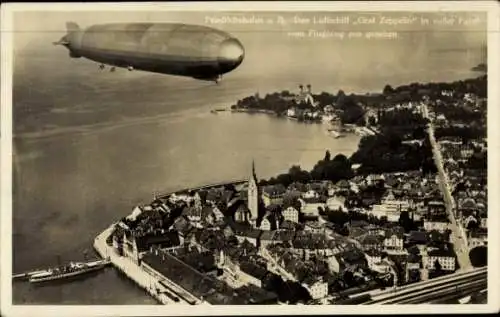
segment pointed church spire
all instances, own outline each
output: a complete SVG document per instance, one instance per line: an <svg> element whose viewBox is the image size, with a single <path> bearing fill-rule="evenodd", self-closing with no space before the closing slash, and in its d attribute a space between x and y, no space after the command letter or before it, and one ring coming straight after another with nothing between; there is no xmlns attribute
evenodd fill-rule
<svg viewBox="0 0 500 317"><path fill-rule="evenodd" d="M256 175L255 166L255 162L253 158L252 160L252 176L255 180L257 179Z"/></svg>

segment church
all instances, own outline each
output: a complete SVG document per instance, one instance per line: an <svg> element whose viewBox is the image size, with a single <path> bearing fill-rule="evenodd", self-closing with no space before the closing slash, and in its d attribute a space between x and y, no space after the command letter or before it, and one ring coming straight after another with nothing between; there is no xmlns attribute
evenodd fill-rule
<svg viewBox="0 0 500 317"><path fill-rule="evenodd" d="M252 172L250 178L248 182L247 196L248 202L248 209L250 213L249 223L253 226L257 225L256 224L259 213L260 187L259 188L255 170L255 163L256 162L252 161Z"/></svg>
<svg viewBox="0 0 500 317"><path fill-rule="evenodd" d="M259 207L261 204L261 191L259 187L257 178L255 170L255 164L252 160L252 168L250 177L248 181L247 190L247 204L246 206L243 204L239 206L235 212L234 217L235 221L241 223L249 223L253 227L257 227L257 220L259 216Z"/></svg>

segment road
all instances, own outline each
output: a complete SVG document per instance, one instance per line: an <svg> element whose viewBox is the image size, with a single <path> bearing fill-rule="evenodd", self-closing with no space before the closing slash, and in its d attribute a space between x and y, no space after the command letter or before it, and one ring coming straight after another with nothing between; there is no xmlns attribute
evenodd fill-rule
<svg viewBox="0 0 500 317"><path fill-rule="evenodd" d="M269 268L270 271L280 276L285 280L296 281L295 277L280 266L271 255L267 249L265 248L261 248L259 252L259 256L260 255L269 261L270 261L271 265Z"/></svg>
<svg viewBox="0 0 500 317"><path fill-rule="evenodd" d="M428 105L423 105L423 113L424 117L430 120L427 130L432 148L434 161L438 171L439 181L439 185L442 192L447 212L450 222L450 230L452 231L450 239L454 246L454 249L456 254L459 267L459 271L470 269L472 267L470 262L467 238L464 228L458 223L455 217L455 202L451 192L451 188L447 174L444 169L443 160L442 155L434 134L434 126L429 115Z"/></svg>

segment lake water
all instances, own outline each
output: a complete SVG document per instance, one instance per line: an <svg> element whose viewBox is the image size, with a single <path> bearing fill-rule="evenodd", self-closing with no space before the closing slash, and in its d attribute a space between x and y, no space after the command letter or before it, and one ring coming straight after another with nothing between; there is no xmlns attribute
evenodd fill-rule
<svg viewBox="0 0 500 317"><path fill-rule="evenodd" d="M49 47L37 51L29 49L16 55L14 82L14 133L13 260L13 272L53 266L59 256L62 261L82 260L84 251L91 250L92 239L113 221L129 213L136 204L149 202L156 193L207 183L249 177L252 158L256 163L258 177L266 178L285 171L293 164L309 169L329 150L334 155L341 153L349 155L356 150L359 138L353 135L339 139L328 137L322 124L306 124L266 115L235 114L229 113L211 114L208 110L220 106L229 106L244 96L286 89L296 92L298 84L313 83L313 90L335 92L340 89L348 91L381 90L387 82L394 86L416 81L449 80L472 77L468 69L476 62L459 67L461 58L454 53L440 59L455 62L440 69L438 61L389 75L380 71L367 71L364 76L351 77L313 71L281 68L271 73L245 75L245 66L226 76L220 85L190 79L119 70L113 73L98 71L96 64L83 60L71 60L63 49ZM117 272L110 268L98 274L77 282L39 287L20 282L13 283L13 299L15 304L155 304L154 300Z"/></svg>

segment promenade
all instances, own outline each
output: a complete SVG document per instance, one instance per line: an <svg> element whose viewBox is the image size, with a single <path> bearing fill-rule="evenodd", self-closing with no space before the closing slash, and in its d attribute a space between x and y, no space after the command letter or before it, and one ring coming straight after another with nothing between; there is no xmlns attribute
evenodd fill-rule
<svg viewBox="0 0 500 317"><path fill-rule="evenodd" d="M178 296L173 295L172 289L174 289L178 286L165 279L161 279L148 273L133 261L125 257L118 255L113 248L106 243L106 239L112 234L114 224L113 224L97 236L94 241L94 248L101 257L105 259L109 259L113 265L115 267L147 292L160 303L165 305L182 304L189 304ZM176 297L178 301L174 300Z"/></svg>

